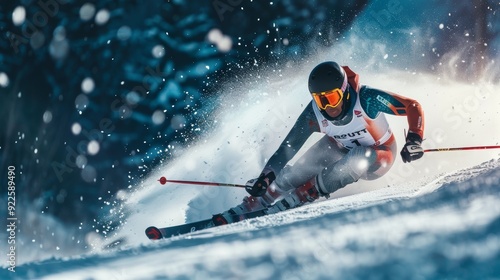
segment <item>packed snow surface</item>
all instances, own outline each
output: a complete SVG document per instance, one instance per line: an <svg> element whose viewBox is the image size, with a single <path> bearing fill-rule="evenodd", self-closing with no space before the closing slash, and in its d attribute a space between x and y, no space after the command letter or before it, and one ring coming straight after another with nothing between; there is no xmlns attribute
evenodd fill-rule
<svg viewBox="0 0 500 280"><path fill-rule="evenodd" d="M163 240L80 256L70 259L56 259L24 265L15 272L15 279L264 279L439 279L443 277L471 279L499 278L500 273L499 264L500 256L500 161L491 160L477 166L443 175L420 186L392 186L339 198L324 200L284 212ZM145 239L142 233L135 237Z"/></svg>

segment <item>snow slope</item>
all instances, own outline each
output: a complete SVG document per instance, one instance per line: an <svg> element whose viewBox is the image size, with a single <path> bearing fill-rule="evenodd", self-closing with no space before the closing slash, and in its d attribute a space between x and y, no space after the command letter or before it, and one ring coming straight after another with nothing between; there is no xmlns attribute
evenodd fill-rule
<svg viewBox="0 0 500 280"><path fill-rule="evenodd" d="M24 265L18 268L15 279L247 279L439 279L444 277L470 279L499 279L500 272L500 160L492 160L474 167L444 175L419 187L394 186L335 199L324 200L285 212L173 238L103 253L85 255L66 260L51 260Z"/></svg>
<svg viewBox="0 0 500 280"><path fill-rule="evenodd" d="M110 234L103 241L98 234L89 233L87 241L94 248L87 254L77 256L64 247L55 255L19 263L15 275L3 269L0 278L31 279L141 279L171 277L183 279L232 278L249 278L260 279L293 276L304 279L309 274L318 278L396 278L403 274L407 279L430 278L451 277L478 273L499 278L494 263L498 264L498 150L428 153L422 159L410 164L403 164L399 158L389 173L381 179L369 182L360 181L337 192L328 200L285 213L152 244L144 235L144 229L149 225L166 226L207 218L238 203L246 193L240 189L158 184L157 179L163 175L171 179L182 179L242 183L258 174L267 159L275 150L309 99L305 79L314 65L326 59L335 59L359 72L362 83L400 93L418 99L426 112L426 139L424 148L499 144L500 130L498 86L485 79L473 84L444 79L439 76L365 64L351 53L337 54L335 49L303 63L301 68L287 68L272 72L252 73L248 79L251 83L244 82L227 85L226 92L219 100L221 109L211 121L213 126L204 139L187 150L178 151L178 159L157 169L125 196L122 204L112 208L112 218L123 223L119 230ZM399 144L403 139L403 131L407 126L405 118L388 117ZM104 244L120 241L113 250L102 249ZM19 247L19 254L25 257L30 246ZM465 183L459 182L481 171L485 172ZM356 36L352 36L350 43L356 44ZM44 250L34 247L39 256Z"/></svg>

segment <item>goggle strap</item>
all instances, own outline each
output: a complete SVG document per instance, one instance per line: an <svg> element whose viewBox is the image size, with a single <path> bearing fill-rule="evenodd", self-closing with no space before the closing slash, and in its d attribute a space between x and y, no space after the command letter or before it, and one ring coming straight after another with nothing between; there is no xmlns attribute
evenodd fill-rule
<svg viewBox="0 0 500 280"><path fill-rule="evenodd" d="M345 92L347 87L348 81L347 75L342 67L340 68L343 73L344 79L341 89L344 94Z"/></svg>

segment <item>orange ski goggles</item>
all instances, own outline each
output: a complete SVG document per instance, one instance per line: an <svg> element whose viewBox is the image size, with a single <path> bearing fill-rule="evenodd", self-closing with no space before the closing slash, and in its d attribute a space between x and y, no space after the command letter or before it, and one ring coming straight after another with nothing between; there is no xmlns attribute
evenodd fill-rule
<svg viewBox="0 0 500 280"><path fill-rule="evenodd" d="M324 92L316 93L312 93L312 96L317 105L320 109L324 110L328 107L332 107L333 108L337 107L340 103L342 101L344 92L339 88L337 88L332 90Z"/></svg>

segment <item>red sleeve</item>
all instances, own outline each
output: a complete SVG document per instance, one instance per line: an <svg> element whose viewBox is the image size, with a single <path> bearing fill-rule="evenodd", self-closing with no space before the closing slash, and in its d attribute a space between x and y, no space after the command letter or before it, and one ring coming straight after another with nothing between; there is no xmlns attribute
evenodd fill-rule
<svg viewBox="0 0 500 280"><path fill-rule="evenodd" d="M346 76L347 74L349 84L350 84L358 93L360 89L359 76L359 75L352 70L347 66L342 66L342 67L346 73Z"/></svg>
<svg viewBox="0 0 500 280"><path fill-rule="evenodd" d="M407 117L409 127L409 131L418 134L423 140L424 134L424 115L423 110L419 102L413 99L409 98L394 93L388 92L397 100L403 104L405 113L396 115L406 115ZM400 110L395 110L396 112Z"/></svg>
<svg viewBox="0 0 500 280"><path fill-rule="evenodd" d="M417 133L423 140L424 134L424 115L423 110L420 104L415 100L390 92L377 90L377 94L381 95L387 102L387 109L381 111L387 113L402 116L407 116L409 127L410 132ZM360 91L359 75L352 70L347 66L342 66L347 75L349 83L357 92L361 92Z"/></svg>

